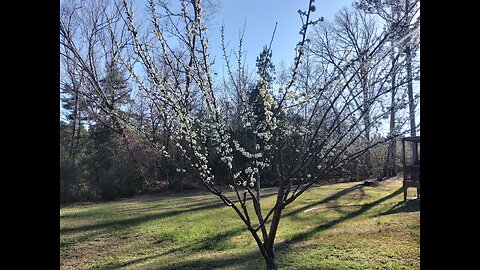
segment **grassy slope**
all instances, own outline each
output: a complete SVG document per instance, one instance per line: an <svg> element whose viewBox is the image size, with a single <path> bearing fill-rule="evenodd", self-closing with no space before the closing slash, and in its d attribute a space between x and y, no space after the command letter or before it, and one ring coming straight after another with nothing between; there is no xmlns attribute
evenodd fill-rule
<svg viewBox="0 0 480 270"><path fill-rule="evenodd" d="M147 195L114 202L64 206L60 212L60 243L61 269L264 269L264 263L253 239L233 210L225 206L213 195L198 192L185 195ZM276 240L280 268L285 269L419 269L420 253L420 213L418 200L404 202L400 181L388 181L378 187L368 187L356 182L317 187L312 188L285 209ZM272 205L275 197L271 195L271 190L265 190L266 195L262 200L263 204ZM409 196L415 196L415 189L409 189Z"/></svg>

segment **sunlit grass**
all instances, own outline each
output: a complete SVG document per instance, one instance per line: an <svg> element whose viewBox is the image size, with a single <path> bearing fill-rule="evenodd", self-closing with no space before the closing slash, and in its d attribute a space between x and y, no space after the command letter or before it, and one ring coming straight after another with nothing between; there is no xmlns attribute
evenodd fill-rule
<svg viewBox="0 0 480 270"><path fill-rule="evenodd" d="M234 211L221 203L218 198L208 193L198 192L180 195L147 195L114 202L65 206L60 209L60 241L61 269L264 269L264 262L252 237ZM419 269L420 256L419 200L404 201L400 182L390 180L378 187L368 187L356 182L314 187L285 209L276 240L280 268L287 269ZM268 188L262 200L265 209L274 203L275 197ZM415 189L409 189L409 197L415 196Z"/></svg>

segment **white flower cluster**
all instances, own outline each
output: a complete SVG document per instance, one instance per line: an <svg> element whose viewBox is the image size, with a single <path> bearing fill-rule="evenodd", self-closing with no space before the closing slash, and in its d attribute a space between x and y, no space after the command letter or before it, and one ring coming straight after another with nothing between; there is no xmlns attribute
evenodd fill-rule
<svg viewBox="0 0 480 270"><path fill-rule="evenodd" d="M248 167L245 171L246 174L253 173L251 172L256 173L260 172L259 171L258 168L254 167L253 169L250 167Z"/></svg>
<svg viewBox="0 0 480 270"><path fill-rule="evenodd" d="M193 151L194 156L195 160L188 156L186 151L182 145L177 142L176 145L182 152L185 158L194 166L204 182L209 183L213 182L214 176L211 169L208 164L208 148L198 143L197 139L200 137L203 144L206 142L206 129L208 129L208 124L203 123L197 119L194 120L191 115L189 115L184 108L178 116L177 115L179 122L180 126L179 130L180 134L175 137L179 141L183 139L185 140ZM195 128L192 123L196 123L200 128Z"/></svg>
<svg viewBox="0 0 480 270"><path fill-rule="evenodd" d="M266 142L268 142L273 136L271 132L267 130L268 131L261 132L257 132L257 134L256 134L258 137Z"/></svg>
<svg viewBox="0 0 480 270"><path fill-rule="evenodd" d="M267 82L262 79L261 83L261 87L259 91L259 93L263 100L265 115L265 121L268 126L273 130L277 127L275 119L273 118L273 114L272 109L273 109L277 108L278 104L270 93L267 88Z"/></svg>
<svg viewBox="0 0 480 270"><path fill-rule="evenodd" d="M240 146L239 142L235 140L233 140L234 145L235 149L236 150L242 154L244 156L250 159L259 158L261 157L261 153L260 152L255 154L253 154L249 152L244 148Z"/></svg>
<svg viewBox="0 0 480 270"><path fill-rule="evenodd" d="M232 165L233 157L231 156L225 156L227 157L222 157L220 158L222 162L226 163L230 170L231 168L232 170Z"/></svg>

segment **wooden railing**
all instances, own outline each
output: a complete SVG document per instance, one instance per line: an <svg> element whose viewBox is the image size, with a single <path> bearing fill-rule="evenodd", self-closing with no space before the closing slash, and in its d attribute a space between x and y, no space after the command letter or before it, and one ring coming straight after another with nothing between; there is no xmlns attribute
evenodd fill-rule
<svg viewBox="0 0 480 270"><path fill-rule="evenodd" d="M404 181L408 182L417 183L419 184L420 182L420 165L405 165L404 172Z"/></svg>

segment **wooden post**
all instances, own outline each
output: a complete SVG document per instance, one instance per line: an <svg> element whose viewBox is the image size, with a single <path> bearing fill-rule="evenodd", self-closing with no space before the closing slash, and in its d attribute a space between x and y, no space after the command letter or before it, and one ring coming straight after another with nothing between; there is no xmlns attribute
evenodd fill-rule
<svg viewBox="0 0 480 270"><path fill-rule="evenodd" d="M407 169L406 162L405 143L405 138L402 138L402 146L403 154L402 152L403 164L403 185L404 201L408 200L407 199L407 194L406 177L406 173Z"/></svg>
<svg viewBox="0 0 480 270"><path fill-rule="evenodd" d="M417 175L418 179L417 194L417 198L420 198L420 184L421 179L420 174L420 167L418 167ZM419 142L415 142L416 155L415 159L417 164L419 164L420 159L419 156L418 148Z"/></svg>

